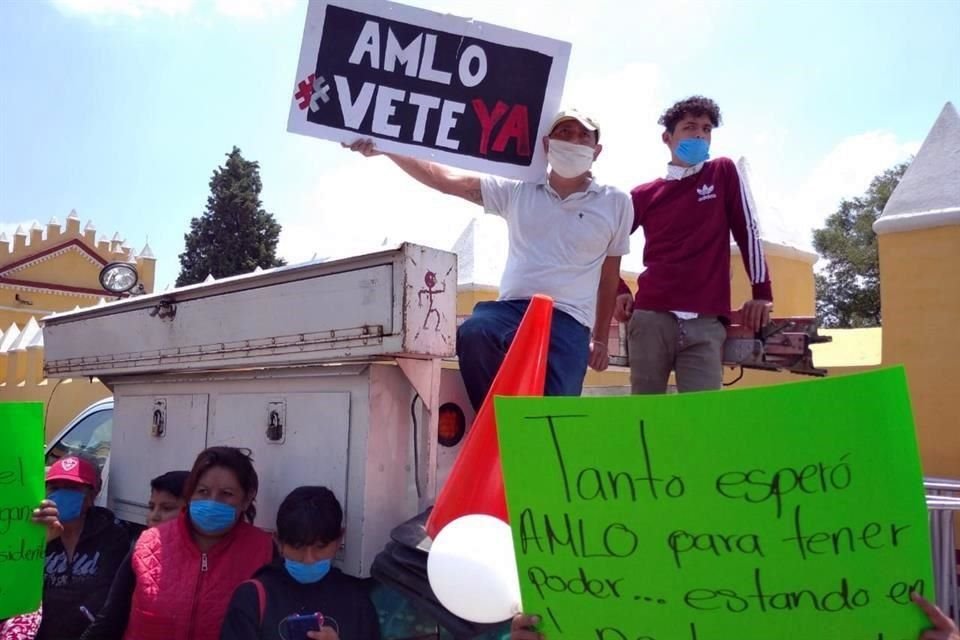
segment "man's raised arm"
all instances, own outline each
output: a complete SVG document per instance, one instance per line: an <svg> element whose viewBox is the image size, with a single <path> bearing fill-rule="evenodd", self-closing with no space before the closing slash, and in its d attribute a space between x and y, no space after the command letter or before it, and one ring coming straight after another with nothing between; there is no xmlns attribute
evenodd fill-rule
<svg viewBox="0 0 960 640"><path fill-rule="evenodd" d="M387 153L383 153L405 172L421 183L444 194L456 196L478 205L483 205L482 195L479 177L454 171L445 166L427 161ZM381 154L370 140L358 140L351 145L342 145L367 157Z"/></svg>

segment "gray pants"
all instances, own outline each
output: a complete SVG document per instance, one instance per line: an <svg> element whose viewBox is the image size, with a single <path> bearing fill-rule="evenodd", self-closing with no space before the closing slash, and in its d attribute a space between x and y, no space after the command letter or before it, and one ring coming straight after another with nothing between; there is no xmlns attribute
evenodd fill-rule
<svg viewBox="0 0 960 640"><path fill-rule="evenodd" d="M628 343L632 393L637 394L661 394L666 392L671 370L675 370L678 392L686 392L721 389L722 385L722 350L726 335L725 326L714 316L703 316L690 320L682 320L668 312L634 310L628 326Z"/></svg>

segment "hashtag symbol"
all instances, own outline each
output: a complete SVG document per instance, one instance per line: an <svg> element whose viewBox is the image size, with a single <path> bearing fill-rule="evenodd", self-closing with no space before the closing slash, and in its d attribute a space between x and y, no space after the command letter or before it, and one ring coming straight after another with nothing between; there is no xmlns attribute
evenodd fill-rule
<svg viewBox="0 0 960 640"><path fill-rule="evenodd" d="M310 102L310 108L313 113L319 110L320 106L317 100L322 100L323 103L327 103L330 99L329 94L330 86L325 83L325 80L322 76L313 83L313 90Z"/></svg>
<svg viewBox="0 0 960 640"><path fill-rule="evenodd" d="M318 100L327 103L330 99L329 95L330 87L326 82L322 75L318 80L314 74L310 74L307 79L298 83L298 90L293 96L298 99L298 108L304 111L309 105L311 112L316 112L321 108Z"/></svg>
<svg viewBox="0 0 960 640"><path fill-rule="evenodd" d="M299 100L298 105L299 109L304 110L309 104L312 108L313 85L315 78L315 74L310 74L307 79L299 82L298 85L298 90L293 96Z"/></svg>

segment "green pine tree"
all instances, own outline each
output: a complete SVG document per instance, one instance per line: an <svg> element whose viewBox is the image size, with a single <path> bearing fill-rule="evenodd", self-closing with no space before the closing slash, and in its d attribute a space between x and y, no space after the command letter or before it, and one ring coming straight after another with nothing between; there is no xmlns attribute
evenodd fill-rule
<svg viewBox="0 0 960 640"><path fill-rule="evenodd" d="M191 220L189 233L185 234L185 251L179 255L181 270L175 285L180 286L201 282L210 274L218 278L251 272L258 266L264 269L284 265L285 261L275 256L281 227L272 214L263 209L260 194L262 187L258 163L244 159L239 148L234 146L225 164L215 170L209 184L211 191L204 214Z"/></svg>
<svg viewBox="0 0 960 640"><path fill-rule="evenodd" d="M851 328L881 326L879 257L877 239L873 226L909 165L909 161L894 167L875 177L863 196L841 202L838 210L826 219L824 228L814 230L814 246L819 255L828 262L824 270L815 276L817 313L822 324L827 327Z"/></svg>

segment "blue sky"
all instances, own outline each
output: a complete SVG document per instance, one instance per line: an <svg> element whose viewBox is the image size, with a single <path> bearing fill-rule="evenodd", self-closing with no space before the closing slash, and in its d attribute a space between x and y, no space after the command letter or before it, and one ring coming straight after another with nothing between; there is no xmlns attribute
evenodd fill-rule
<svg viewBox="0 0 960 640"><path fill-rule="evenodd" d="M147 239L158 259L158 287L174 281L190 218L203 213L210 175L234 144L261 165L264 205L283 226L279 252L293 262L407 238L448 249L478 209L413 185L383 158L363 159L327 142L285 132L306 8L302 0L5 0L0 3L0 229L9 237L17 225L65 218L72 208L109 238L117 232L138 252ZM603 125L605 149L595 169L601 179L626 189L659 175L667 158L655 121L671 102L696 92L712 96L722 107L726 124L714 134L713 155L746 156L750 162L764 229L778 240L808 245L810 233L843 197L861 194L871 177L915 151L947 100L960 104L960 3L951 0L792 2L593 1L584 15L581 3L545 0L486 0L482 2L411 0L408 4L571 41L573 45L564 102L598 114ZM638 251L626 264L639 266Z"/></svg>

